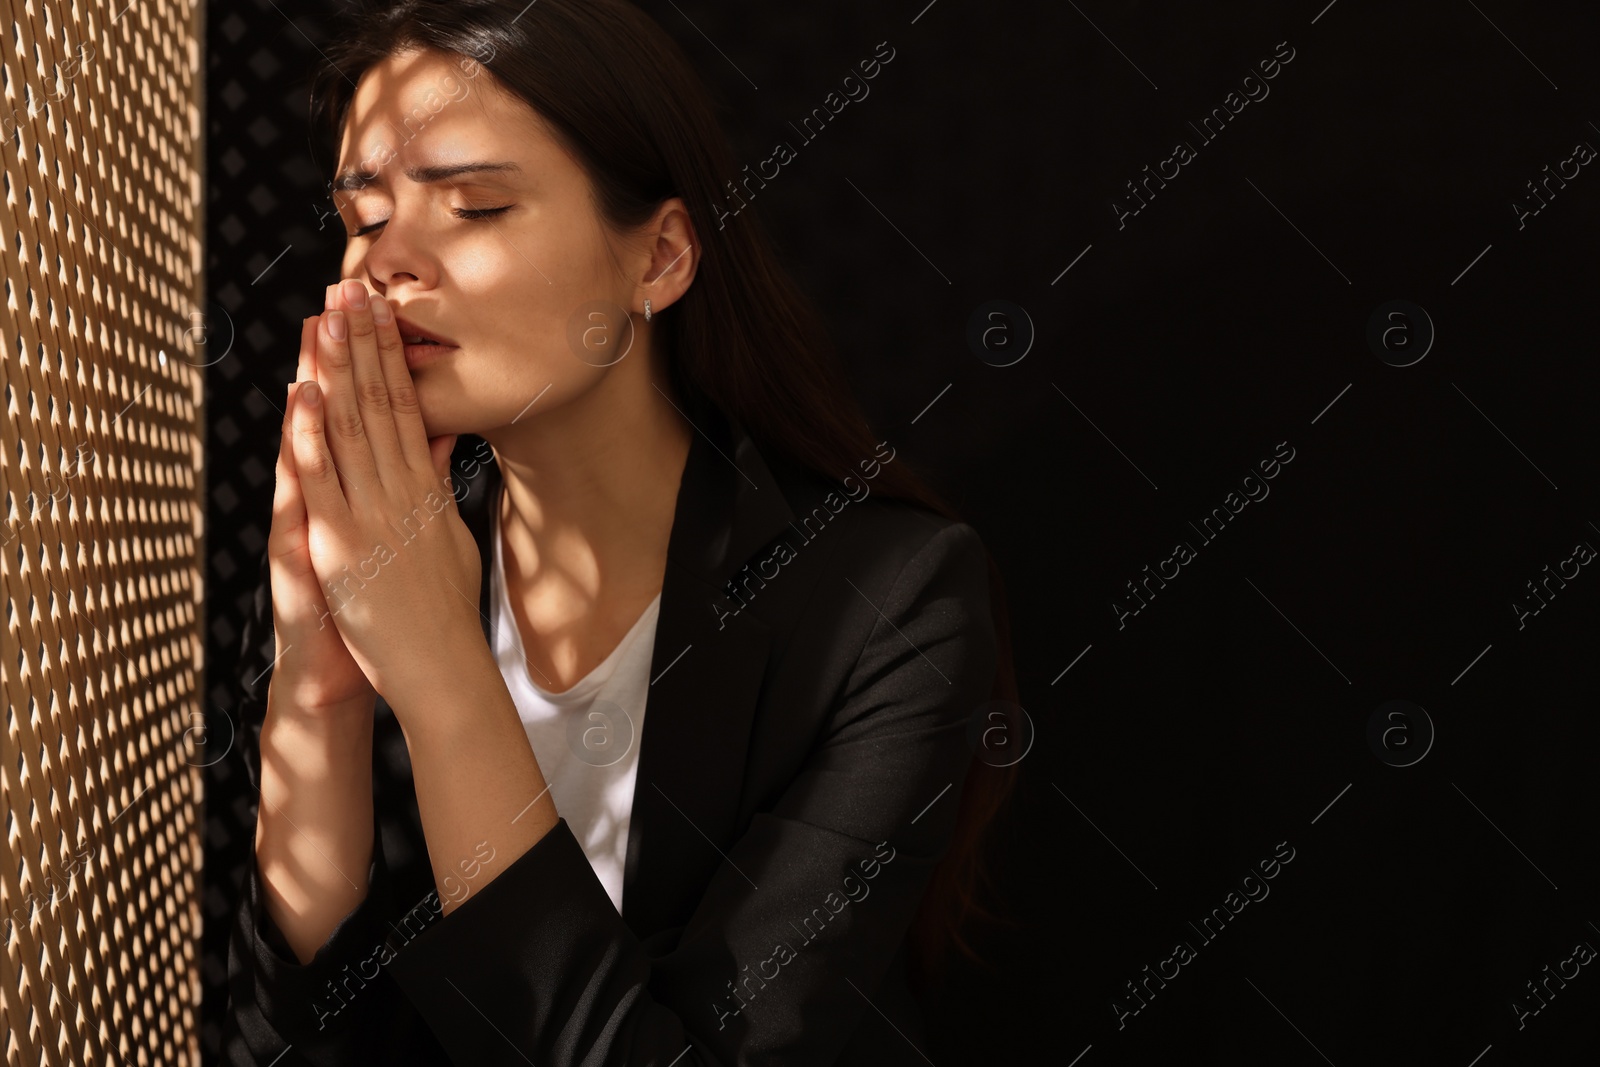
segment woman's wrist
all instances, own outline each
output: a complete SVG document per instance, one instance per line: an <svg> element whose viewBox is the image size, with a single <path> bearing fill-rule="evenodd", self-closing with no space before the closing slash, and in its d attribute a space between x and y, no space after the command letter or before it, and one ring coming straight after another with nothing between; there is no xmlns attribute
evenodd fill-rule
<svg viewBox="0 0 1600 1067"><path fill-rule="evenodd" d="M328 775L370 777L374 728L375 694L323 707L305 707L286 699L279 699L269 690L268 704L261 728L260 745L262 753L281 753L292 760L299 774L324 773Z"/></svg>
<svg viewBox="0 0 1600 1067"><path fill-rule="evenodd" d="M441 645L428 663L417 662L405 677L397 680L386 699L405 734L424 733L437 727L447 730L459 728L462 717L488 708L509 709L511 721L517 718L497 662L479 630L474 628L446 645Z"/></svg>
<svg viewBox="0 0 1600 1067"><path fill-rule="evenodd" d="M322 734L330 740L357 739L364 733L369 733L376 702L376 692L324 704L313 704L298 700L293 695L294 685L279 685L283 680L276 672L269 685L266 718L285 725L290 725L311 735Z"/></svg>

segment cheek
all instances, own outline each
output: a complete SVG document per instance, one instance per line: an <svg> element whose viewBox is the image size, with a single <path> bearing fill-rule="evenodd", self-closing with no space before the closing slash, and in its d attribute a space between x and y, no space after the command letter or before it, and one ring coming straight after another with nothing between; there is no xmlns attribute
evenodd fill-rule
<svg viewBox="0 0 1600 1067"><path fill-rule="evenodd" d="M630 314L622 287L611 275L610 259L603 250L567 243L572 236L561 231L538 239L523 232L510 231L453 264L451 288L461 295L463 331L482 342L472 361L475 375L513 387L536 382L538 389L552 383L551 393L538 402L542 406L562 392L586 389L608 367L618 365L640 348L641 317Z"/></svg>
<svg viewBox="0 0 1600 1067"><path fill-rule="evenodd" d="M548 212L513 225L504 222L475 224L461 239L437 250L438 283L448 320L457 326L464 348L454 360L421 367L414 376L428 433L483 432L549 411L580 398L641 353L638 314L630 324L624 301L629 298L613 275L612 258L598 238L585 232L583 221L564 222Z"/></svg>

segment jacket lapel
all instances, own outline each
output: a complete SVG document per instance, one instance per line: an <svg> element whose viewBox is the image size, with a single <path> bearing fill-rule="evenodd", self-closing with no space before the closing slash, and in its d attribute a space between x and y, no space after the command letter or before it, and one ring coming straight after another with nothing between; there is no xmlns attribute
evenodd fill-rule
<svg viewBox="0 0 1600 1067"><path fill-rule="evenodd" d="M725 584L754 555L785 530L794 516L768 464L745 429L712 405L691 414L695 430L677 496L652 657L646 718L634 742L640 747L624 873L623 917L640 939L685 923L735 834L749 735L769 652L769 628L750 611L730 612L735 605L722 594ZM479 595L481 626L492 647L489 594L493 555L489 521L498 505L501 474L476 435L462 435L455 453L469 458L452 469L465 475L457 489L461 514L477 541L483 566Z"/></svg>

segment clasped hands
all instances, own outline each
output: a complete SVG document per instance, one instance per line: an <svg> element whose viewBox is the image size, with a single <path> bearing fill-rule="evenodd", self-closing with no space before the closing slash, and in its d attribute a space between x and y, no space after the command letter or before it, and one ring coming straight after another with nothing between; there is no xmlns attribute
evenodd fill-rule
<svg viewBox="0 0 1600 1067"><path fill-rule="evenodd" d="M460 649L484 642L477 608L482 563L474 538L459 515L448 471L456 434L428 438L392 307L358 280L349 279L328 288L325 312L303 321L297 382L289 385L269 547L280 678L301 707L333 706L375 691L395 705L394 695L450 669Z"/></svg>

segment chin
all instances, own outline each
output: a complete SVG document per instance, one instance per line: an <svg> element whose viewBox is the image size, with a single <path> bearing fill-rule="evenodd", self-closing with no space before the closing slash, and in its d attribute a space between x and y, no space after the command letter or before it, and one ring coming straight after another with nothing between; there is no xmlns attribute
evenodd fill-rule
<svg viewBox="0 0 1600 1067"><path fill-rule="evenodd" d="M425 434L429 439L452 434L480 434L487 428L481 416L475 417L469 412L454 410L444 405L429 404L426 399L419 399ZM419 387L419 396L423 392Z"/></svg>
<svg viewBox="0 0 1600 1067"><path fill-rule="evenodd" d="M443 388L443 383L430 381L426 376L414 376L413 380L419 411L427 437L432 438L453 433L473 432L463 424L477 421L468 417L461 400L455 390Z"/></svg>

